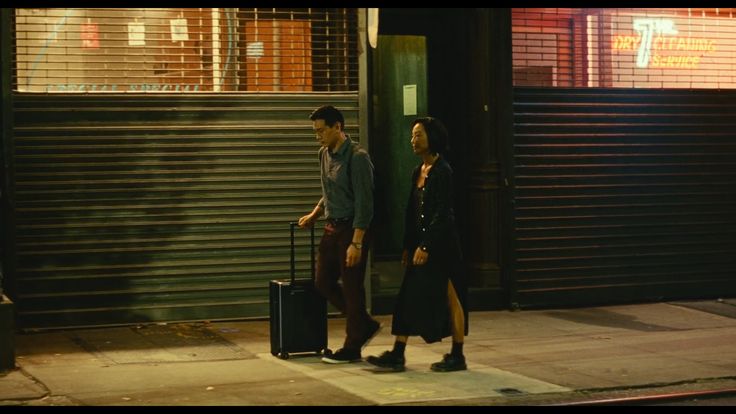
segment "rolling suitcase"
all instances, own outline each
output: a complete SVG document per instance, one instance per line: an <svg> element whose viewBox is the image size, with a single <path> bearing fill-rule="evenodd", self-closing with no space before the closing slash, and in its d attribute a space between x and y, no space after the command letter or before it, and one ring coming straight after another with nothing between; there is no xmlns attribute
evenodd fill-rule
<svg viewBox="0 0 736 414"><path fill-rule="evenodd" d="M298 223L290 222L291 255L290 268L291 274L288 280L271 280L269 284L270 308L270 326L271 354L287 360L290 354L312 352L318 354L323 352L330 353L327 349L327 308L326 301L317 291L314 285L315 275L314 226L311 230L311 244L310 248L311 256L311 279L295 279L295 249L294 230Z"/></svg>

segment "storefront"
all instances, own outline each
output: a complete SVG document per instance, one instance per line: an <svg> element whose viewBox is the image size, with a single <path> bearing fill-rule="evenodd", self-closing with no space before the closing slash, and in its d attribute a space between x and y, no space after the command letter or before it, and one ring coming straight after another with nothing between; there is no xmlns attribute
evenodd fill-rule
<svg viewBox="0 0 736 414"><path fill-rule="evenodd" d="M20 328L122 324L152 321L201 320L268 316L268 279L289 277L289 222L310 211L320 196L316 143L308 116L313 109L328 102L344 110L347 131L353 138L360 139L358 93L360 64L357 9L8 9L3 25L15 48L2 73L12 73L11 133L5 143L10 178L7 205L12 217L8 234L13 281L8 283L17 306ZM308 276L308 234L300 235L298 255L299 276Z"/></svg>
<svg viewBox="0 0 736 414"><path fill-rule="evenodd" d="M513 188L513 273L509 287L511 305L521 307L572 305L681 298L718 297L736 294L736 119L736 20L734 9L512 9L514 97Z"/></svg>
<svg viewBox="0 0 736 414"><path fill-rule="evenodd" d="M731 9L380 9L376 45L369 45L366 9L268 9L3 9L4 51L3 81L6 178L3 198L6 223L5 292L15 299L21 328L79 326L268 316L267 280L288 275L288 223L311 209L320 193L315 144L308 115L313 108L330 102L345 111L348 134L368 145L395 218L378 238L370 280L373 307L379 313L390 313L403 274L398 263L406 179L416 161L407 144L411 119L430 114L444 120L451 132L449 159L455 172L456 212L469 274L471 310L596 304L736 295L736 127L736 20ZM309 274L305 234L297 266L301 275Z"/></svg>

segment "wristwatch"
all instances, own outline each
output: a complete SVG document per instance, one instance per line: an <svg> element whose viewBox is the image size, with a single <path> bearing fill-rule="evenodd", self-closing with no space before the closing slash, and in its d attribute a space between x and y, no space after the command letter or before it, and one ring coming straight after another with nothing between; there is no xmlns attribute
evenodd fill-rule
<svg viewBox="0 0 736 414"><path fill-rule="evenodd" d="M362 249L362 243L358 243L352 242L351 245L352 245L357 249Z"/></svg>

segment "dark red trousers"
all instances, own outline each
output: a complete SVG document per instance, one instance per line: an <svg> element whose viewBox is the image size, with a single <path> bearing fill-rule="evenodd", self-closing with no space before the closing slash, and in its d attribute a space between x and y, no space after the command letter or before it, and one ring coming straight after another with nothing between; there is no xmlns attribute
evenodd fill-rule
<svg viewBox="0 0 736 414"><path fill-rule="evenodd" d="M352 241L353 233L352 220L336 223L327 222L320 242L316 268L315 284L318 291L334 306L346 316L346 338L343 346L348 349L360 350L372 320L366 309L366 297L364 283L366 266L370 241L370 228L366 231L362 245L362 252L360 262L352 267L346 267L346 260L347 250Z"/></svg>

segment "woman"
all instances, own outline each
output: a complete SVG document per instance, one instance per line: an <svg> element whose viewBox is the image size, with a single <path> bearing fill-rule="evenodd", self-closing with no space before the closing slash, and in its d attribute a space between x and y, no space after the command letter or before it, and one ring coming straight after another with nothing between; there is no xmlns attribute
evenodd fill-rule
<svg viewBox="0 0 736 414"><path fill-rule="evenodd" d="M448 134L441 122L434 117L418 118L413 122L411 143L414 153L422 158L422 163L416 167L412 175L412 189L406 211L404 246L402 264L406 270L393 315L392 332L396 337L393 349L378 356L369 356L366 361L381 368L403 371L405 367L404 351L409 336L421 336L427 344L440 341L445 337L452 335L453 340L451 352L444 355L443 360L430 366L433 371L447 372L467 369L462 349L467 329L467 313L465 309L466 286L462 264L462 255L454 220L452 186L452 168L440 155L446 150Z"/></svg>

